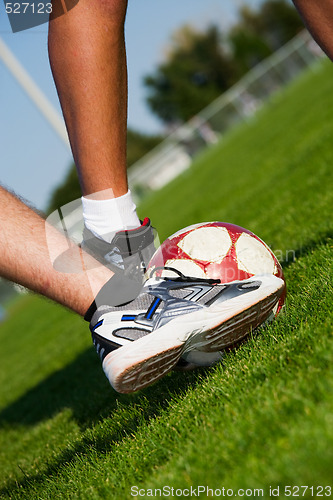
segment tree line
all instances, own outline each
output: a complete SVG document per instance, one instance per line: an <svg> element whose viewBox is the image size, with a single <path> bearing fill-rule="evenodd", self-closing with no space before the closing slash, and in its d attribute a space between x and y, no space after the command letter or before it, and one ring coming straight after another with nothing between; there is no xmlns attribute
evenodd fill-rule
<svg viewBox="0 0 333 500"><path fill-rule="evenodd" d="M200 111L241 78L244 74L287 42L303 28L302 22L295 8L285 0L267 0L256 10L245 5L240 9L237 23L225 32L217 25L209 26L207 30L201 32L190 26L184 26L173 35L167 57L153 72L145 77L144 82L148 90L147 102L152 112L160 118L164 124L171 125L188 120Z"/></svg>

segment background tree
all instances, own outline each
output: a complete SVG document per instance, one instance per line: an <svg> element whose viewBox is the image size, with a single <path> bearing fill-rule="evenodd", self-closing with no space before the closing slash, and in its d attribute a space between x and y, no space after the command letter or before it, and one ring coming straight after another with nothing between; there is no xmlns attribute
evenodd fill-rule
<svg viewBox="0 0 333 500"><path fill-rule="evenodd" d="M145 77L144 82L148 91L147 103L153 113L168 125L186 121L195 115L238 80L245 73L288 41L304 27L294 7L285 0L266 0L256 11L245 6L240 9L238 22L225 34L216 26L210 26L204 33L187 26L183 27L175 33L171 42L171 47L164 62L158 66L153 73Z"/></svg>
<svg viewBox="0 0 333 500"><path fill-rule="evenodd" d="M230 86L234 81L232 77L231 61L222 44L222 34L216 26L210 26L206 32L200 32L189 26L185 26L174 35L171 47L166 62L157 67L154 73L145 77L144 82L148 90L148 104L152 111L166 124L172 124L178 121L186 121L196 114Z"/></svg>
<svg viewBox="0 0 333 500"><path fill-rule="evenodd" d="M289 3L284 0L266 0L257 11L245 6L242 7L239 12L239 20L235 26L229 31L228 39L237 71L238 77L242 75L286 43L300 31L304 27L300 18L295 8Z"/></svg>
<svg viewBox="0 0 333 500"><path fill-rule="evenodd" d="M302 21L294 6L285 0L268 0L263 3L261 8L258 12L258 17L259 31L263 38L266 40L272 51L275 51L286 43L304 28Z"/></svg>
<svg viewBox="0 0 333 500"><path fill-rule="evenodd" d="M228 41L233 58L235 62L236 74L237 80L253 67L272 53L272 50L266 40L260 32L261 28L257 13L245 6L239 12L240 20L229 32L228 37Z"/></svg>

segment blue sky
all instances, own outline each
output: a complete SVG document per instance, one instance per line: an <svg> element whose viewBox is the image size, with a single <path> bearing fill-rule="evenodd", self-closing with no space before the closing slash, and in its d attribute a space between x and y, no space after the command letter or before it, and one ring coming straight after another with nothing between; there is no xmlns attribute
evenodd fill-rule
<svg viewBox="0 0 333 500"><path fill-rule="evenodd" d="M70 153L0 61L0 182L31 202L39 209L44 209L53 189L64 177L72 160ZM129 125L138 130L151 133L161 131L161 125L149 111L145 103L145 90L142 83L144 75L151 73L159 62L163 60L172 32L186 23L201 27L213 22L223 27L229 25L235 19L237 6L243 3L255 6L262 0L170 0L166 1L146 0L129 0L126 28L126 36L129 77ZM13 34L6 15L3 2L0 2L0 36L50 101L61 113L49 66L47 51L47 25Z"/></svg>

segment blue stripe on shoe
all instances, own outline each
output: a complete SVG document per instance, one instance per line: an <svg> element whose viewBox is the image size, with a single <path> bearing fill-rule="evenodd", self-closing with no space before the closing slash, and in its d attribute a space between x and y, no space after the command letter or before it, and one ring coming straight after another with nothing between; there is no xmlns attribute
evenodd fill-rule
<svg viewBox="0 0 333 500"><path fill-rule="evenodd" d="M151 319L162 299L161 299L157 297L153 302L149 308L145 316L147 319Z"/></svg>
<svg viewBox="0 0 333 500"><path fill-rule="evenodd" d="M105 320L100 320L100 321L96 323L92 329L92 331L95 331L95 329L102 325L104 321Z"/></svg>
<svg viewBox="0 0 333 500"><path fill-rule="evenodd" d="M135 315L123 315L121 319L121 321L134 321L136 317Z"/></svg>

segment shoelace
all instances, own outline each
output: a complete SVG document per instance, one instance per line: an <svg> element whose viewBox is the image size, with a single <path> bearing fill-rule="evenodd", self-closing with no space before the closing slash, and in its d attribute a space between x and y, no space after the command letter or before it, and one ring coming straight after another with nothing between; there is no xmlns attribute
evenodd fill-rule
<svg viewBox="0 0 333 500"><path fill-rule="evenodd" d="M216 284L221 283L220 279L198 278L196 277L186 276L180 271L179 270L172 267L165 266L165 267L161 266L157 266L159 267L154 268L151 273L149 277L152 278L155 273L160 270L166 270L176 273L174 274L178 274L178 278L162 277L157 277L163 280L169 281L180 282L196 282L212 284Z"/></svg>

